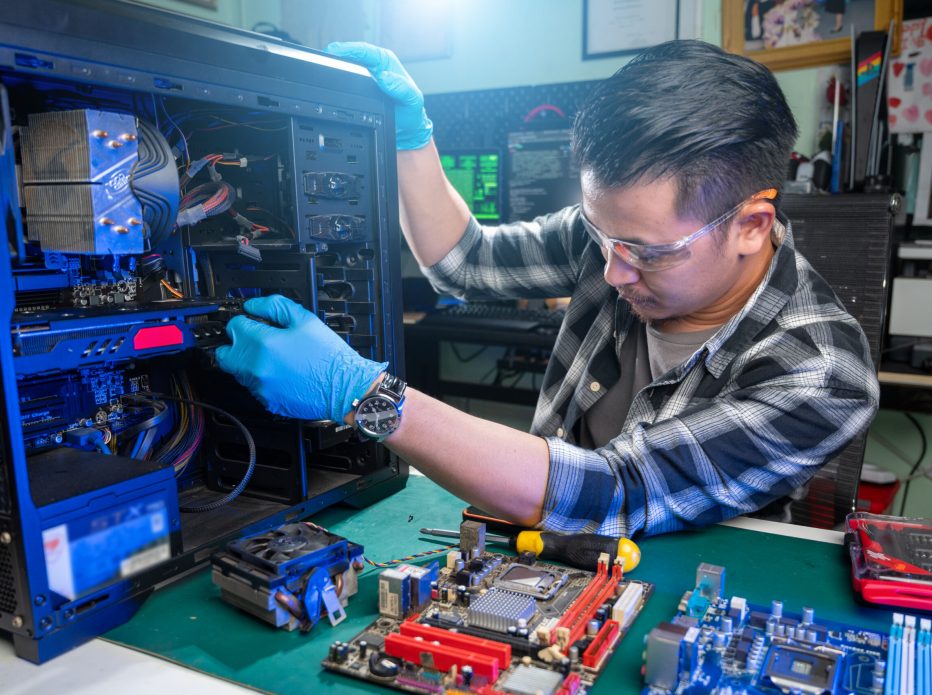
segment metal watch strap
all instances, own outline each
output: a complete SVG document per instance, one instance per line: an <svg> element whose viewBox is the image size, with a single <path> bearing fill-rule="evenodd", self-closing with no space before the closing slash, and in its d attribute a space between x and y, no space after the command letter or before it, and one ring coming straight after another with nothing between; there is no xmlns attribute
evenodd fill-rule
<svg viewBox="0 0 932 695"><path fill-rule="evenodd" d="M383 393L394 398L395 402L402 402L406 388L406 382L397 377L386 372L376 392L377 393Z"/></svg>

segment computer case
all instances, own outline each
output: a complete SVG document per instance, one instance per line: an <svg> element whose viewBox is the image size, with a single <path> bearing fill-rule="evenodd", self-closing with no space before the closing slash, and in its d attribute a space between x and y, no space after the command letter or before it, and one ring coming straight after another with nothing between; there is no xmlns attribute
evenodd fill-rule
<svg viewBox="0 0 932 695"><path fill-rule="evenodd" d="M11 633L18 656L42 662L127 620L155 586L205 562L217 548L232 539L298 519L337 502L363 506L405 486L407 467L395 455L340 423L274 417L212 361L212 351L226 340L225 325L249 297L280 293L312 310L366 358L388 362L392 373L404 376L393 108L362 67L269 37L116 0L33 0L0 4L0 220L7 242L0 250L0 327L10 338L0 342L0 630Z"/></svg>

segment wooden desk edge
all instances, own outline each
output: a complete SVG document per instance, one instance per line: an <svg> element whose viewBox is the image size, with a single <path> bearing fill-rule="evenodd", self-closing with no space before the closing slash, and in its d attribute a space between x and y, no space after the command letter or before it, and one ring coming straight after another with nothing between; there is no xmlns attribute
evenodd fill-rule
<svg viewBox="0 0 932 695"><path fill-rule="evenodd" d="M756 531L838 545L842 545L844 541L844 534L840 531L808 527L786 523L746 517L738 517L719 523L723 525L748 530Z"/></svg>
<svg viewBox="0 0 932 695"><path fill-rule="evenodd" d="M932 375L916 374L900 372L882 371L878 371L878 379L881 384L886 384L932 388Z"/></svg>

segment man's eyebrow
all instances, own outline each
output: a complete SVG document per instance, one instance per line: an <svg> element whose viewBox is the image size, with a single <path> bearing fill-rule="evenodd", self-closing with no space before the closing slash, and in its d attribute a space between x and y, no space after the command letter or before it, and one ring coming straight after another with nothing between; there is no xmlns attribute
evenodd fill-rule
<svg viewBox="0 0 932 695"><path fill-rule="evenodd" d="M644 241L643 238L639 237L624 238L614 237L607 234L591 220L589 214L585 212L584 208L580 205L580 210L585 221L608 239L618 241L645 246L658 245L665 245L663 244L650 244Z"/></svg>

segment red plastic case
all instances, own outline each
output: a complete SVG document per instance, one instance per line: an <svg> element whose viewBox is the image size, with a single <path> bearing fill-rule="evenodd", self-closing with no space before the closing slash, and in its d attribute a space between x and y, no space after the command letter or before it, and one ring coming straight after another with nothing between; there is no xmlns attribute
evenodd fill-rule
<svg viewBox="0 0 932 695"><path fill-rule="evenodd" d="M932 610L932 520L924 518L910 518L855 512L846 517L846 543L850 555L854 588L866 601L928 611Z"/></svg>

